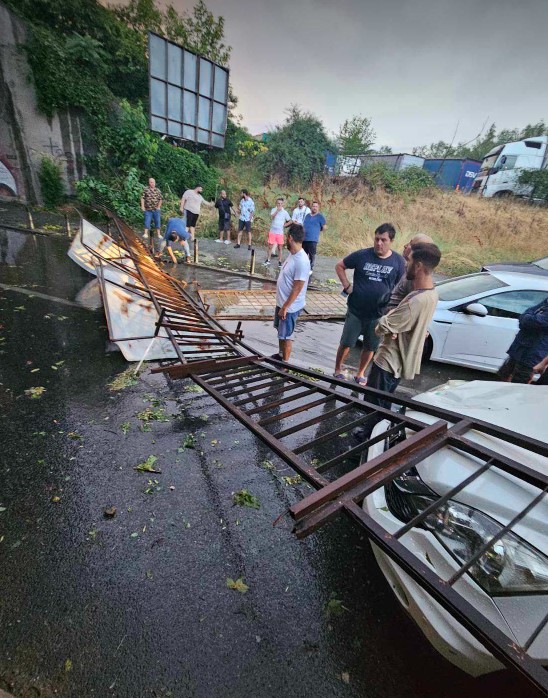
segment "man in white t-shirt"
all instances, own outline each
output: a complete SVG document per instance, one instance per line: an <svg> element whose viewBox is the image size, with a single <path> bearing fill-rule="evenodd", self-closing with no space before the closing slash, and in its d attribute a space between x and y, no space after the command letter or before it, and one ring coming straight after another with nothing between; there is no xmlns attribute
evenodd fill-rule
<svg viewBox="0 0 548 698"><path fill-rule="evenodd" d="M308 256L302 248L304 233L302 226L293 223L289 226L287 240L287 247L290 253L283 265L277 280L276 293L276 306L274 320L274 327L278 329L279 352L271 357L278 360L289 361L292 349L293 333L297 319L305 305L307 288L310 270L310 262Z"/></svg>
<svg viewBox="0 0 548 698"><path fill-rule="evenodd" d="M279 261L278 266L282 268L282 262L284 239L284 228L286 224L291 223L291 218L283 206L284 199L279 197L276 201L276 205L271 211L271 219L270 230L268 236L268 247L267 258L262 266L270 266L272 253L275 246L279 247Z"/></svg>
<svg viewBox="0 0 548 698"><path fill-rule="evenodd" d="M292 217L293 222L298 224L303 225L305 217L311 213L310 207L306 206L305 200L303 197L299 197L297 207L293 210Z"/></svg>
<svg viewBox="0 0 548 698"><path fill-rule="evenodd" d="M195 235L195 229L200 213L202 203L208 206L213 206L214 204L206 201L201 194L204 188L200 185L197 185L194 189L190 189L185 191L182 196L180 209L186 219L187 229L193 242Z"/></svg>

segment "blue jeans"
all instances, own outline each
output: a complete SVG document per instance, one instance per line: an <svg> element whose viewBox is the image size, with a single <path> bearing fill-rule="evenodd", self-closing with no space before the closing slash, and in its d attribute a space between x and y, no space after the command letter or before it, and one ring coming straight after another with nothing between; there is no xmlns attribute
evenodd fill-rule
<svg viewBox="0 0 548 698"><path fill-rule="evenodd" d="M154 228L159 229L161 224L160 217L161 219L160 209L156 209L152 211L148 210L145 210L144 215L144 227L147 231L151 226L151 219L154 224Z"/></svg>

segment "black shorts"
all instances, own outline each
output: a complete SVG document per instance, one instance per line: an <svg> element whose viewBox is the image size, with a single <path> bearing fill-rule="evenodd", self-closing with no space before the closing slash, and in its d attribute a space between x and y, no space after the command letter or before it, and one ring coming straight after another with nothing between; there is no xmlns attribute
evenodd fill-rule
<svg viewBox="0 0 548 698"><path fill-rule="evenodd" d="M189 227L195 227L199 217L199 214L193 213L185 209L186 222L186 226Z"/></svg>
<svg viewBox="0 0 548 698"><path fill-rule="evenodd" d="M231 228L231 220L229 219L219 219L218 226L219 233L220 232L229 232Z"/></svg>
<svg viewBox="0 0 548 698"><path fill-rule="evenodd" d="M249 233L251 230L251 221L244 221L240 219L238 225L238 230L239 232L244 230Z"/></svg>

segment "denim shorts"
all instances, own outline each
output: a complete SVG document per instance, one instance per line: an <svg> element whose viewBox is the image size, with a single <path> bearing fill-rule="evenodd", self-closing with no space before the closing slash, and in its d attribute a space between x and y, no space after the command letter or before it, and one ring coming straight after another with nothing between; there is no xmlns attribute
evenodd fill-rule
<svg viewBox="0 0 548 698"><path fill-rule="evenodd" d="M292 340L295 327L298 318L302 311L302 309L292 313L287 312L285 321L279 318L278 313L281 307L276 306L273 324L278 331L278 338L281 340Z"/></svg>
<svg viewBox="0 0 548 698"><path fill-rule="evenodd" d="M378 318L361 318L355 315L348 309L340 342L342 346L351 348L355 346L360 335L363 335L363 350L370 351L376 351L380 342L380 338L375 333L375 328L378 322Z"/></svg>
<svg viewBox="0 0 548 698"><path fill-rule="evenodd" d="M150 210L145 210L144 215L144 228L148 230L151 226L151 219L154 223L154 228L159 229L161 224L161 214L160 210L156 209L152 211Z"/></svg>

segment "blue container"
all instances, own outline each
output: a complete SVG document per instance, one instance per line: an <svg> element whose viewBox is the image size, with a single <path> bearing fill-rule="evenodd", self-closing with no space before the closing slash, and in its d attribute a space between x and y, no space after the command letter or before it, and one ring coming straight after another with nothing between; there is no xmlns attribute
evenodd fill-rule
<svg viewBox="0 0 548 698"><path fill-rule="evenodd" d="M470 191L475 177L479 171L481 162L468 159L429 159L424 162L423 168L433 174L436 183L440 188L455 189L464 192Z"/></svg>

